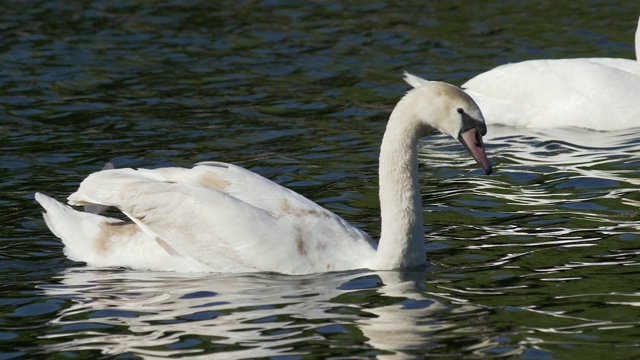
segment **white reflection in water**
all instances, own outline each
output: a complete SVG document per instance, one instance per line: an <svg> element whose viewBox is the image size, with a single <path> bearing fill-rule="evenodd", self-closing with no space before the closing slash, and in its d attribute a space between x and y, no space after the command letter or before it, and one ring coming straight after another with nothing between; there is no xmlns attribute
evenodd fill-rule
<svg viewBox="0 0 640 360"><path fill-rule="evenodd" d="M423 289L417 286L425 276L420 273L377 272L384 285L379 290L385 297L399 297L409 299L396 304L366 309L377 317L364 318L359 321L362 332L369 339L368 343L377 349L390 351L389 355L377 356L381 359L407 358L406 350L416 350L416 353L423 353L428 349L437 347L440 339L434 336L434 332L453 328L459 326L454 321L443 321L435 319L438 313L449 312L453 309L437 300L442 294L432 294L435 298L426 297ZM460 300L461 305L456 307L455 312L459 314L476 312L479 308Z"/></svg>
<svg viewBox="0 0 640 360"><path fill-rule="evenodd" d="M96 271L72 269L62 275L60 284L41 286L49 297L72 299L74 304L63 310L51 322L52 329L46 339L69 337L69 341L48 345L46 352L64 351L99 350L104 354L134 353L149 358L171 356L231 359L303 354L294 348L303 341L326 340L318 330L325 326L358 327L372 348L384 351L380 358L405 358L407 350L423 349L436 340L430 336L433 332L455 326L453 322L434 319L433 315L448 309L448 305L435 298L426 297L423 287L424 273L369 272L341 273L291 277L272 274L229 275L225 274L193 275L165 273ZM221 352L218 357L213 353L202 354L201 346L176 346L185 335L201 337L204 342L210 341L218 346L237 346ZM376 306L369 296L373 296L382 303L393 305ZM353 300L366 295L365 307ZM470 311L478 308L466 304L459 312ZM122 327L126 330L113 331L112 327ZM350 295L355 297L350 300L343 300ZM103 333L99 330L106 325Z"/></svg>
<svg viewBox="0 0 640 360"><path fill-rule="evenodd" d="M613 169L606 165L621 164L626 159L633 159L640 150L640 128L608 132L600 132L577 128L539 129L517 128L502 126L493 126L485 141L497 152L504 152L504 156L516 164L534 168L549 166L559 171L571 172L574 177L592 178L618 181L635 185L640 184L640 179L630 175L638 172L635 168L619 168Z"/></svg>
<svg viewBox="0 0 640 360"><path fill-rule="evenodd" d="M463 191L493 200L494 204L522 206L520 212L527 213L531 211L528 207L542 208L541 214L555 211L558 204L578 204L600 199L621 199L622 203L638 208L640 201L624 198L625 194L636 192L640 182L638 169L635 165L640 148L640 128L608 132L601 132L575 128L539 129L491 126L485 139L487 154L494 164L495 172L490 176L454 176L449 178L445 175L441 183L452 185L446 189L439 188L435 197L454 196ZM467 168L475 172L477 167L458 144L439 135L423 143L420 156L423 163L436 170L456 167Z"/></svg>

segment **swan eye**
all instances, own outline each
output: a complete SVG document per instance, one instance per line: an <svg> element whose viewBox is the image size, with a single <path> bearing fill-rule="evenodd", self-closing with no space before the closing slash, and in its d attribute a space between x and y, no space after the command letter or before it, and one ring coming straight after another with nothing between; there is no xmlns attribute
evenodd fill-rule
<svg viewBox="0 0 640 360"><path fill-rule="evenodd" d="M463 114L465 113L463 109L461 108L457 108L457 110L456 110L459 114Z"/></svg>

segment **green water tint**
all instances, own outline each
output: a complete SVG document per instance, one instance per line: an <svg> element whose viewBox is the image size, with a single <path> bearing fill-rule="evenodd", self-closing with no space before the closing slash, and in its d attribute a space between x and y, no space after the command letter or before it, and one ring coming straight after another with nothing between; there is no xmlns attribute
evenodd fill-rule
<svg viewBox="0 0 640 360"><path fill-rule="evenodd" d="M111 161L118 167L188 166L202 160L236 162L312 199L377 237L380 225L377 192L377 155L387 118L396 101L409 87L401 82L402 71L458 84L499 64L535 58L604 56L633 58L633 38L638 12L624 2L559 3L545 0L534 4L506 1L473 4L461 1L396 4L355 1L342 4L266 2L216 2L178 1L168 4L117 2L35 2L6 5L0 15L3 51L0 55L0 171L3 193L0 199L0 304L0 358L113 358L219 356L225 358L290 357L371 357L397 354L459 358L597 359L639 357L638 290L638 131L599 135L577 132L580 143L519 130L490 128L486 151L495 164L495 174L485 177L457 142L435 135L420 143L421 176L427 233L425 245L430 265L424 272L408 274L360 272L291 277L272 274L228 275L145 274L118 269L93 271L65 259L59 241L46 229L32 195L38 190L64 200L85 176Z"/></svg>

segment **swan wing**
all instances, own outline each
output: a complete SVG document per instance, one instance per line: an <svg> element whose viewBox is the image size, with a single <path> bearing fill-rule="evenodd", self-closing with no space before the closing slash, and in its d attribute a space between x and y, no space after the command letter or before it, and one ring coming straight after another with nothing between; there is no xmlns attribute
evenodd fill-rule
<svg viewBox="0 0 640 360"><path fill-rule="evenodd" d="M76 205L97 204L117 207L149 236L160 240L174 256L192 258L216 271L273 271L285 273L305 273L366 267L366 259L372 260L375 250L368 236L336 215L300 195L248 170L227 163L209 162L196 165L191 169L171 167L152 170L119 169L102 171L92 174L83 181L78 191L69 197L69 202Z"/></svg>

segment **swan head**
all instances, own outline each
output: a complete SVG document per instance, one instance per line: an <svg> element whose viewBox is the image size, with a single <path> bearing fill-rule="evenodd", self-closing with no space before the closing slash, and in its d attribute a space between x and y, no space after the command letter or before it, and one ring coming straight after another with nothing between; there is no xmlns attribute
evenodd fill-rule
<svg viewBox="0 0 640 360"><path fill-rule="evenodd" d="M461 89L448 83L426 80L405 72L405 81L414 87L405 97L409 99L415 112L412 117L417 120L420 125L424 125L424 128L433 128L460 141L488 176L492 171L492 167L485 153L482 137L487 134L487 128L482 114L478 106L472 98Z"/></svg>

